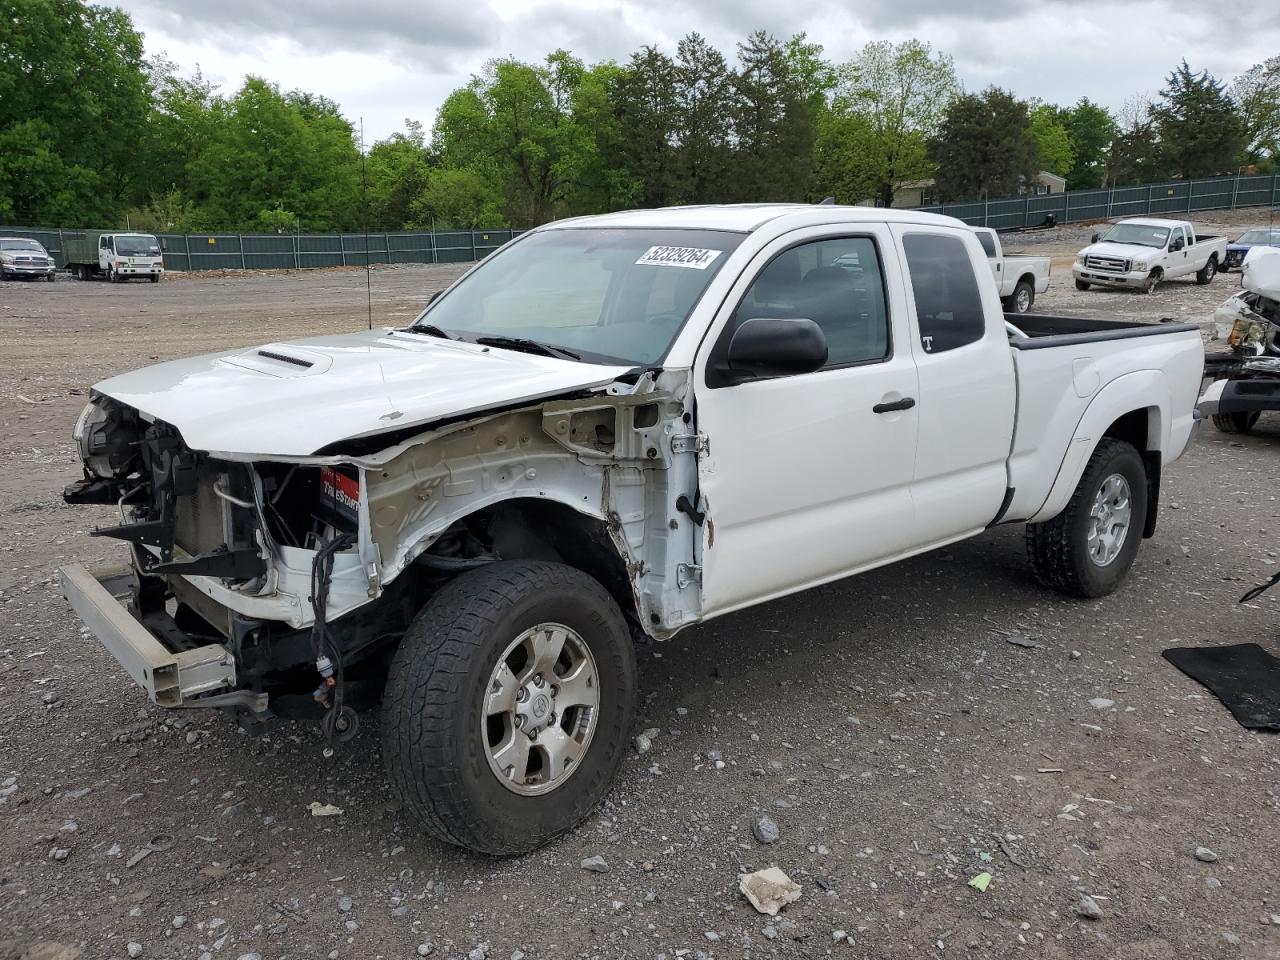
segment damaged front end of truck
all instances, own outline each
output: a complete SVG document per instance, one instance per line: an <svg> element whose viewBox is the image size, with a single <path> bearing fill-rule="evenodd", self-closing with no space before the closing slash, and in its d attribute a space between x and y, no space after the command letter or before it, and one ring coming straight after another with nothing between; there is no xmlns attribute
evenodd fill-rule
<svg viewBox="0 0 1280 960"><path fill-rule="evenodd" d="M1230 298L1214 312L1215 338L1226 342L1229 351L1206 354L1205 375L1213 381L1198 404L1201 415L1211 417L1218 428L1229 433L1248 432L1264 411L1280 411L1280 253L1251 257L1245 264L1241 292Z"/></svg>
<svg viewBox="0 0 1280 960"><path fill-rule="evenodd" d="M549 560L590 571L618 602L636 634L664 637L699 618L697 468L685 374L635 371L601 386L327 443L309 455L220 452L188 447L181 424L167 422L105 392L96 393L74 428L85 476L64 491L67 503L113 506L120 516L92 534L127 542L130 555L126 568L92 572L76 564L63 570L64 592L79 615L155 703L165 707L232 707L245 723L267 719L278 696L311 696L325 708L325 729L340 738L354 732L355 718L344 695L353 680L377 679L411 620L437 590L461 573L503 559Z"/></svg>

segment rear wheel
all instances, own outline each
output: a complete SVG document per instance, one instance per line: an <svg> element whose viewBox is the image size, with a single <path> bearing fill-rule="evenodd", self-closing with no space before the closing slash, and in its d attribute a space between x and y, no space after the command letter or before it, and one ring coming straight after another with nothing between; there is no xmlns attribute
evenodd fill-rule
<svg viewBox="0 0 1280 960"><path fill-rule="evenodd" d="M1082 291L1086 291L1090 289L1091 285L1089 282L1077 279L1075 282L1076 289Z"/></svg>
<svg viewBox="0 0 1280 960"><path fill-rule="evenodd" d="M1212 281L1217 272L1217 263L1216 256L1211 256L1202 269L1196 272L1196 282L1200 285L1207 285Z"/></svg>
<svg viewBox="0 0 1280 960"><path fill-rule="evenodd" d="M1033 573L1042 584L1064 593L1082 597L1096 597L1112 593L1123 580L1140 547L1147 506L1146 468L1138 451L1129 443L1105 436L1098 444L1068 504L1058 516L1046 522L1027 524L1026 546Z"/></svg>
<svg viewBox="0 0 1280 960"><path fill-rule="evenodd" d="M1035 298L1034 287L1024 280L1019 282L1009 300L1011 312L1018 314L1026 314L1034 304Z"/></svg>
<svg viewBox="0 0 1280 960"><path fill-rule="evenodd" d="M621 610L600 583L575 568L547 562L511 561L495 563L459 576L434 595L405 634L392 664L383 704L384 761L393 790L424 830L441 840L479 852L508 856L534 849L579 823L603 798L622 761L634 709L636 672L632 640Z"/></svg>
<svg viewBox="0 0 1280 960"><path fill-rule="evenodd" d="M1260 410L1250 412L1234 412L1222 414L1213 414L1212 419L1215 426L1219 431L1230 434L1245 433L1250 432L1260 417Z"/></svg>

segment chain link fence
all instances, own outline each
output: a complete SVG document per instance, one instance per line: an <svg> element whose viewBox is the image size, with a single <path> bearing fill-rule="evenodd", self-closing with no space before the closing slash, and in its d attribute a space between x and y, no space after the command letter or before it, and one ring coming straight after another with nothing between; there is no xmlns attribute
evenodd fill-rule
<svg viewBox="0 0 1280 960"><path fill-rule="evenodd" d="M1280 203L1280 176L1237 176L1197 180L1183 180L1144 185L1070 191L1056 194L1026 195L980 201L937 204L915 208L922 211L950 215L973 225L1003 230L1043 226L1050 222L1063 223L1154 215L1176 217L1201 211L1255 207L1273 207Z"/></svg>
<svg viewBox="0 0 1280 960"><path fill-rule="evenodd" d="M524 231L503 228L491 230L457 231L308 234L156 234L162 249L166 269L184 271L227 269L292 269L402 263L461 263L478 261ZM0 227L0 236L19 236L38 240L63 268L66 264L65 240L91 238L105 232L119 232L119 228L96 230Z"/></svg>
<svg viewBox="0 0 1280 960"><path fill-rule="evenodd" d="M478 261L524 231L503 228L490 230L307 234L158 234L166 269L184 271L220 269L290 269L404 263L461 263ZM1192 214L1199 211L1280 206L1280 179L1280 175L1224 177L1111 188L930 205L915 209L954 216L972 225L1005 230L1121 217ZM0 227L0 236L23 236L40 241L61 267L65 266L64 240L117 231Z"/></svg>

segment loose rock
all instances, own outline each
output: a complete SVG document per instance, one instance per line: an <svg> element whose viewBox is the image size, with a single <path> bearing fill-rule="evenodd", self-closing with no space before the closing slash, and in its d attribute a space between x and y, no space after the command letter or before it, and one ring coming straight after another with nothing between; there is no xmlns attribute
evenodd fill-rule
<svg viewBox="0 0 1280 960"><path fill-rule="evenodd" d="M434 944L430 941L426 941L419 944L417 948L417 954L421 957L426 957L432 954L434 950Z"/></svg>
<svg viewBox="0 0 1280 960"><path fill-rule="evenodd" d="M1218 861L1218 855L1211 849L1202 846L1196 848L1195 853L1196 859L1202 862L1209 863L1213 863Z"/></svg>
<svg viewBox="0 0 1280 960"><path fill-rule="evenodd" d="M766 815L762 815L755 820L752 825L752 833L761 844L770 844L776 842L780 837L780 829L774 820Z"/></svg>
<svg viewBox="0 0 1280 960"><path fill-rule="evenodd" d="M1114 700L1106 698L1099 697L1089 700L1089 704L1097 710L1102 710L1109 709L1114 706Z"/></svg>
<svg viewBox="0 0 1280 960"><path fill-rule="evenodd" d="M144 949L141 943L131 941L127 943L127 950L128 956L134 960L142 955Z"/></svg>
<svg viewBox="0 0 1280 960"><path fill-rule="evenodd" d="M607 872L609 868L607 863L603 857L599 855L595 855L582 860L580 865L582 869L590 872L601 873Z"/></svg>
<svg viewBox="0 0 1280 960"><path fill-rule="evenodd" d="M1090 920L1099 920L1103 918L1103 911L1096 901L1091 897L1086 895L1081 897L1076 906L1076 913L1083 918Z"/></svg>
<svg viewBox="0 0 1280 960"><path fill-rule="evenodd" d="M345 913L349 913L353 907L352 897L343 895L338 899L338 911Z"/></svg>

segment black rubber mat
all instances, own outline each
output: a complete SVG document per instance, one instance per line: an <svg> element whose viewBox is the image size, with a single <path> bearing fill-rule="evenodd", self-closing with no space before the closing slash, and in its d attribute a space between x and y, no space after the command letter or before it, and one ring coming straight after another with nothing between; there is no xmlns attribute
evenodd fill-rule
<svg viewBox="0 0 1280 960"><path fill-rule="evenodd" d="M1203 648L1169 648L1162 655L1177 668L1209 689L1228 709L1242 726L1249 729L1280 731L1280 661L1255 643Z"/></svg>

